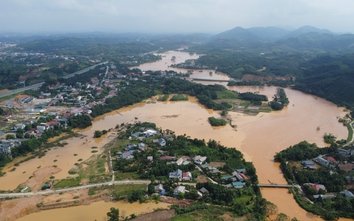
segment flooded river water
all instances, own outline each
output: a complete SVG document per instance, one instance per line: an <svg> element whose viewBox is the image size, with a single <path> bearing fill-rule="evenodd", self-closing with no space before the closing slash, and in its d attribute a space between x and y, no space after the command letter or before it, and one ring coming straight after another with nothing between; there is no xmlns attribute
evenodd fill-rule
<svg viewBox="0 0 354 221"><path fill-rule="evenodd" d="M104 201L92 203L87 206L79 206L60 209L57 209L42 211L38 213L34 213L21 218L16 220L21 221L42 221L46 220L57 221L76 221L80 220L85 221L95 221L93 220L102 221L107 220L107 216L106 213L109 212L111 207L118 208L119 210L119 215L125 217L130 217L131 214L139 215L143 213L147 213L152 212L157 209L164 209L169 208L170 204L164 203L145 203L141 204L137 202L133 203L115 202L117 203L109 202L105 202Z"/></svg>
<svg viewBox="0 0 354 221"><path fill-rule="evenodd" d="M71 138L66 146L49 151L44 157L23 163L13 172L8 172L12 167L6 168L7 174L0 178L0 189L13 189L21 183L25 182L38 167L44 167L50 165L55 165L62 170L53 176L57 178L64 178L69 175L68 170L81 158L85 161L91 154L92 146L101 146L111 139L96 140L92 138L94 131L112 128L124 122L147 121L156 123L158 127L175 131L177 135L184 134L188 136L206 140L213 139L218 141L223 145L236 148L242 152L247 160L251 160L256 168L260 183L286 183L277 164L272 161L275 153L304 140L324 146L322 138L324 133L331 133L339 139L347 139L347 129L338 122L338 117L344 116L345 112L334 104L320 98L287 88L286 93L291 103L283 110L270 113L261 113L255 116L251 116L238 113L229 113L233 121L237 126L237 131L228 125L220 128L212 128L206 119L211 116L219 117L219 113L209 109L205 109L202 105L198 104L195 98L189 96L189 101L148 103L141 103L117 110L95 119L93 126L80 132L87 137L81 138ZM298 206L291 195L284 189L262 189L262 193L265 198L278 206L279 211L292 217L296 217L300 220L321 220L319 217L309 214ZM176 61L180 63L184 59L195 58L187 53L177 52L169 52L165 54L166 60L157 65L156 63L141 65L142 69L164 70L171 60L169 56L176 55ZM230 87L231 90L244 91L258 91L262 94L266 94L270 99L276 91L276 87L243 87ZM43 218L22 220L42 220L46 217L55 217L58 211L75 210L79 214L86 213L77 207L41 212ZM226 76L213 73L214 78L223 78ZM203 77L211 75L207 73L198 72ZM108 211L109 206L103 210L103 216ZM96 204L92 204L92 211L97 209L93 209ZM168 115L175 115L175 117L165 117ZM70 221L79 219L66 219ZM183 59L178 58L183 55Z"/></svg>

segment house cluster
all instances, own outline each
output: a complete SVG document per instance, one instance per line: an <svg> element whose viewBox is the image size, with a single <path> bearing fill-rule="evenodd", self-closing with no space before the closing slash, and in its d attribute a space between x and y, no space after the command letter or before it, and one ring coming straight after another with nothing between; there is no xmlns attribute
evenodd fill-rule
<svg viewBox="0 0 354 221"><path fill-rule="evenodd" d="M215 174L220 173L219 169L215 168L216 167L211 166L206 163L206 164L201 165L201 168L205 169L209 169L207 170L213 174Z"/></svg>
<svg viewBox="0 0 354 221"><path fill-rule="evenodd" d="M87 83L84 85L79 82L77 82L75 86L67 85L64 83L55 86L49 89L56 94L52 96L52 93L49 92L43 93L42 91L40 99L41 98L53 97L47 104L47 106L51 106L60 104L73 106L87 110L98 104L103 103L99 101L94 101L95 99L93 95L94 94L98 95L103 92L102 88L98 86L98 82L95 84L91 84Z"/></svg>
<svg viewBox="0 0 354 221"><path fill-rule="evenodd" d="M244 188L246 185L245 181L249 179L247 175L246 176L247 172L246 169L242 168L238 169L237 169L231 174L233 175L228 175L224 176L221 178L226 185L225 185L226 187L239 189L240 188Z"/></svg>
<svg viewBox="0 0 354 221"><path fill-rule="evenodd" d="M178 196L180 193L184 194L189 191L186 188L186 186L180 185L178 185L173 191L173 195L176 196ZM159 184L155 186L155 191L157 194L164 195L165 193L165 189L164 189L162 184ZM203 187L203 188L197 191L200 197L201 197L205 194L209 193L209 191Z"/></svg>
<svg viewBox="0 0 354 221"><path fill-rule="evenodd" d="M338 166L340 170L347 172L350 175L344 176L346 184L350 185L354 184L354 176L349 173L354 170L354 164L352 163L345 162L340 163L335 159L331 156L321 156L321 155L311 160L307 160L301 161L301 163L304 169L308 169L315 170L319 168L319 167L323 167L329 169L333 169ZM313 189L318 193L320 192L324 193L327 192L326 188L324 185L316 183L304 183L303 186L307 186ZM342 156L347 158L354 155L354 150L348 149L338 148L337 152ZM324 199L332 199L336 197L336 194L332 193L325 194L317 194L312 196L316 199L320 198ZM340 193L344 196L349 198L353 198L353 193L347 190L345 190ZM332 170L331 173L335 173Z"/></svg>
<svg viewBox="0 0 354 221"><path fill-rule="evenodd" d="M187 192L188 192L188 191L185 186L181 185L179 185L174 189L173 193L176 197L177 196L181 193L183 194ZM205 188L203 187L197 191L198 194L201 198L204 195L209 193L209 191Z"/></svg>
<svg viewBox="0 0 354 221"><path fill-rule="evenodd" d="M354 149L348 149L338 148L338 153L345 157L349 157L354 155Z"/></svg>
<svg viewBox="0 0 354 221"><path fill-rule="evenodd" d="M66 60L70 60L74 61L76 59L73 57L68 57L64 55L49 54L34 52L11 52L3 51L0 53L0 57L5 56L9 56L14 59L14 62L22 62L26 61L28 67L29 66L41 66L44 60L59 60L61 61ZM8 43L0 42L0 48L4 48L16 46L17 44Z"/></svg>
<svg viewBox="0 0 354 221"><path fill-rule="evenodd" d="M136 151L140 152L145 150L146 149L146 145L143 143L139 143L138 145L134 144L133 144L126 146L124 152L118 152L115 154L120 155L121 160L122 159L127 159L125 160L133 159L134 157L133 153Z"/></svg>
<svg viewBox="0 0 354 221"><path fill-rule="evenodd" d="M15 148L20 145L22 141L26 140L33 137L37 138L41 136L46 130L55 128L55 126L62 127L66 127L68 120L65 118L57 116L53 119L47 122L38 122L40 119L47 118L47 116L40 116L36 118L32 117L24 120L20 123L16 123L12 128L2 135L3 139L0 140L0 152L9 156L11 156L11 149ZM23 130L23 137L16 137L18 130ZM13 135L13 139L4 139L9 135ZM35 123L38 124L33 129L32 124Z"/></svg>
<svg viewBox="0 0 354 221"><path fill-rule="evenodd" d="M0 152L6 155L11 155L11 149L17 146L21 143L20 139L12 140L7 140L1 139L0 142Z"/></svg>
<svg viewBox="0 0 354 221"><path fill-rule="evenodd" d="M317 169L317 167L315 163L326 168L333 168L339 163L331 156L319 156L311 160L305 160L301 162L303 168L308 169Z"/></svg>
<svg viewBox="0 0 354 221"><path fill-rule="evenodd" d="M182 170L178 169L176 171L170 172L168 176L169 176L170 179L177 179L181 181L188 181L192 180L192 176L191 172L183 172Z"/></svg>

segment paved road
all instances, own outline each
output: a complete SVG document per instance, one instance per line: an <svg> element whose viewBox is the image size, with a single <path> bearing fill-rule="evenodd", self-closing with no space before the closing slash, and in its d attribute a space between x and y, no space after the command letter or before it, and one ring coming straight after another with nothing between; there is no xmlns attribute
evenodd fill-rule
<svg viewBox="0 0 354 221"><path fill-rule="evenodd" d="M22 92L27 90L36 89L40 88L44 83L45 82L42 82L29 86L21 88L20 88L6 92L7 93L2 93L0 94L0 98L8 96L14 94Z"/></svg>
<svg viewBox="0 0 354 221"><path fill-rule="evenodd" d="M27 197L37 195L43 195L57 193L69 192L72 191L85 189L95 187L108 186L115 185L134 184L145 184L147 185L152 181L148 180L122 180L124 181L104 182L106 183L91 184L74 187L61 189L51 190L40 191L36 192L18 193L2 193L0 194L0 198L10 198Z"/></svg>
<svg viewBox="0 0 354 221"><path fill-rule="evenodd" d="M198 166L195 167L201 172L214 184L218 184L216 181L211 178L206 174L205 175L204 171Z"/></svg>
<svg viewBox="0 0 354 221"><path fill-rule="evenodd" d="M144 184L148 185L152 182L149 180L123 180L124 181L103 182L105 183L92 184L84 185L75 187L59 189L51 190L40 191L36 192L16 193L1 193L0 195L0 199L3 198L15 198L28 197L38 195L44 195L51 194L68 192L78 190L86 189L95 187L110 186L114 185L135 184ZM191 183L179 182L180 185L185 185L196 186L196 183Z"/></svg>
<svg viewBox="0 0 354 221"><path fill-rule="evenodd" d="M82 74L90 70L91 70L100 65L106 64L109 62L107 61L103 62L102 62L98 64L88 67L79 71L73 73L69 75L67 75L63 78L67 79L73 77L73 76Z"/></svg>
<svg viewBox="0 0 354 221"><path fill-rule="evenodd" d="M2 93L0 94L0 98L15 94L28 90L37 89L41 87L44 83L45 82L42 82L29 86L21 88L20 88L6 92L7 93ZM76 75L82 74L100 65L107 64L108 62L107 60L106 62L102 62L100 63L89 67L73 73L64 77L65 79L70 78Z"/></svg>

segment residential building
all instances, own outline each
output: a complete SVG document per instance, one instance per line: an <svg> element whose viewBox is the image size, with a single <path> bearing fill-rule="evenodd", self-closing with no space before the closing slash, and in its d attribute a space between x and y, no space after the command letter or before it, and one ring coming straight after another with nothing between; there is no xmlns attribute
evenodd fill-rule
<svg viewBox="0 0 354 221"><path fill-rule="evenodd" d="M0 152L1 152L6 155L10 155L11 154L11 150L12 146L11 147L10 143L0 143Z"/></svg>
<svg viewBox="0 0 354 221"><path fill-rule="evenodd" d="M305 169L316 169L316 167L315 163L311 160L305 160L307 161L302 161L301 163Z"/></svg>
<svg viewBox="0 0 354 221"><path fill-rule="evenodd" d="M204 162L207 158L208 157L198 155L193 158L194 163L195 163L200 165L204 163Z"/></svg>
<svg viewBox="0 0 354 221"><path fill-rule="evenodd" d="M191 172L183 172L182 175L182 180L187 181L188 181L192 180L192 176Z"/></svg>
<svg viewBox="0 0 354 221"><path fill-rule="evenodd" d="M146 146L144 143L139 143L138 146L139 150L144 151Z"/></svg>
<svg viewBox="0 0 354 221"><path fill-rule="evenodd" d="M239 173L247 174L247 172L245 168L240 168L242 169L237 169L235 170Z"/></svg>
<svg viewBox="0 0 354 221"><path fill-rule="evenodd" d="M242 182L232 182L232 186L237 189L242 188L244 188L246 185L246 183Z"/></svg>
<svg viewBox="0 0 354 221"><path fill-rule="evenodd" d="M174 195L176 195L176 196L180 194L178 193L183 193L183 195L186 191L186 190L185 186L177 186L174 191Z"/></svg>
<svg viewBox="0 0 354 221"><path fill-rule="evenodd" d="M183 158L179 158L176 162L176 163L178 166L183 164L184 161Z"/></svg>
<svg viewBox="0 0 354 221"><path fill-rule="evenodd" d="M352 149L348 149L348 150L346 149L338 148L338 150L337 150L339 154L340 154L346 157L350 157L350 156L354 155L354 150Z"/></svg>
<svg viewBox="0 0 354 221"><path fill-rule="evenodd" d="M133 159L134 158L133 153L132 151L124 151L126 152L122 153L121 158L124 159L128 160L129 159Z"/></svg>
<svg viewBox="0 0 354 221"><path fill-rule="evenodd" d="M157 134L158 132L156 130L150 129L148 130L147 130L144 132L143 132L147 138L148 137L153 136Z"/></svg>
<svg viewBox="0 0 354 221"><path fill-rule="evenodd" d="M178 169L177 170L169 173L169 178L171 179L175 178L180 179L182 179L183 174L182 170Z"/></svg>
<svg viewBox="0 0 354 221"><path fill-rule="evenodd" d="M322 166L326 167L326 168L330 167L330 162L322 157L320 156L316 158L315 157L314 161Z"/></svg>
<svg viewBox="0 0 354 221"><path fill-rule="evenodd" d="M209 194L209 192L206 188L202 187L199 191L202 195Z"/></svg>
<svg viewBox="0 0 354 221"><path fill-rule="evenodd" d="M354 194L348 190L345 190L340 193L344 194L345 197L349 198L353 198L354 196Z"/></svg>
<svg viewBox="0 0 354 221"><path fill-rule="evenodd" d="M155 192L159 194L164 195L165 193L165 189L164 189L162 184L159 184L155 186Z"/></svg>
<svg viewBox="0 0 354 221"><path fill-rule="evenodd" d="M159 160L167 160L168 161L175 160L175 157L171 156L163 156L159 157Z"/></svg>
<svg viewBox="0 0 354 221"><path fill-rule="evenodd" d="M235 176L237 180L240 181L244 181L244 179L241 175L241 174L236 171L235 170L232 174L234 178Z"/></svg>
<svg viewBox="0 0 354 221"><path fill-rule="evenodd" d="M166 144L166 140L163 138L159 138L158 140L158 144L162 147L164 147Z"/></svg>
<svg viewBox="0 0 354 221"><path fill-rule="evenodd" d="M335 165L339 163L331 156L327 156L323 158L326 159L330 164Z"/></svg>
<svg viewBox="0 0 354 221"><path fill-rule="evenodd" d="M307 183L302 184L310 187L314 189L318 192L320 190L322 190L326 192L326 189L324 185L321 184Z"/></svg>

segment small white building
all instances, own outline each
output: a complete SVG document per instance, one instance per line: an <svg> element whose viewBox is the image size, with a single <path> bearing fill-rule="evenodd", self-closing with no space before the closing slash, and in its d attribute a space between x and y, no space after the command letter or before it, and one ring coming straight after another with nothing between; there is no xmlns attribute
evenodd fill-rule
<svg viewBox="0 0 354 221"><path fill-rule="evenodd" d="M178 166L183 164L184 161L183 158L179 158L176 162L176 163Z"/></svg>
<svg viewBox="0 0 354 221"><path fill-rule="evenodd" d="M204 162L207 158L208 157L198 155L193 158L194 163L195 163L200 165L204 163Z"/></svg>
<svg viewBox="0 0 354 221"><path fill-rule="evenodd" d="M186 190L185 186L177 186L174 191L174 195L178 195L180 193L185 193L186 191Z"/></svg>
<svg viewBox="0 0 354 221"><path fill-rule="evenodd" d="M153 136L157 134L158 132L156 130L150 129L148 130L147 130L144 132L143 132L147 138L148 137Z"/></svg>
<svg viewBox="0 0 354 221"><path fill-rule="evenodd" d="M163 138L159 138L158 140L158 144L162 147L164 147L166 144L166 140Z"/></svg>

